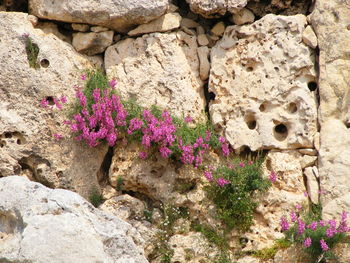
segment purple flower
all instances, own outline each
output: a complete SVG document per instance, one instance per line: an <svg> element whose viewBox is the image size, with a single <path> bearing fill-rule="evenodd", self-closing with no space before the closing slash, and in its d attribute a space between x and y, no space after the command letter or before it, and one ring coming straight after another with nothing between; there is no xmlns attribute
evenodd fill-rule
<svg viewBox="0 0 350 263"><path fill-rule="evenodd" d="M186 123L191 123L193 120L193 118L189 116L186 116L184 120Z"/></svg>
<svg viewBox="0 0 350 263"><path fill-rule="evenodd" d="M65 104L67 101L67 97L63 95L63 97L62 95L60 100L62 104Z"/></svg>
<svg viewBox="0 0 350 263"><path fill-rule="evenodd" d="M86 80L86 74L85 76L84 74L80 76L80 79L84 81Z"/></svg>
<svg viewBox="0 0 350 263"><path fill-rule="evenodd" d="M299 212L302 208L303 207L299 204L296 204L295 207Z"/></svg>
<svg viewBox="0 0 350 263"><path fill-rule="evenodd" d="M245 167L245 164L242 162L240 162L239 165L241 168Z"/></svg>
<svg viewBox="0 0 350 263"><path fill-rule="evenodd" d="M211 136L211 132L208 130L207 129L206 134L205 141L208 142L210 141Z"/></svg>
<svg viewBox="0 0 350 263"><path fill-rule="evenodd" d="M213 181L213 176L211 171L206 171L205 170L204 175L207 179L209 182Z"/></svg>
<svg viewBox="0 0 350 263"><path fill-rule="evenodd" d="M29 33L23 33L22 36L24 38L28 38L29 37Z"/></svg>
<svg viewBox="0 0 350 263"><path fill-rule="evenodd" d="M169 148L165 147L161 147L159 150L160 153L163 158L168 158L172 152Z"/></svg>
<svg viewBox="0 0 350 263"><path fill-rule="evenodd" d="M307 197L308 197L308 192L306 191L304 191L304 196Z"/></svg>
<svg viewBox="0 0 350 263"><path fill-rule="evenodd" d="M308 228L314 231L316 230L318 225L317 221L313 221L312 223L307 226L307 228Z"/></svg>
<svg viewBox="0 0 350 263"><path fill-rule="evenodd" d="M304 247L306 248L310 247L312 243L312 239L309 237L307 237L304 241Z"/></svg>
<svg viewBox="0 0 350 263"><path fill-rule="evenodd" d="M223 144L224 142L225 144L226 139L222 136L219 137L219 142Z"/></svg>
<svg viewBox="0 0 350 263"><path fill-rule="evenodd" d="M291 222L293 222L293 223L297 221L298 218L296 213L293 211L290 213Z"/></svg>
<svg viewBox="0 0 350 263"><path fill-rule="evenodd" d="M344 211L343 210L341 217L341 218L338 229L339 229L339 232L349 232L350 230L350 229L347 225L347 219L348 213Z"/></svg>
<svg viewBox="0 0 350 263"><path fill-rule="evenodd" d="M301 235L304 233L306 226L305 222L301 219L298 219L298 234Z"/></svg>
<svg viewBox="0 0 350 263"><path fill-rule="evenodd" d="M46 108L49 104L48 100L45 98L41 100L40 105L44 108Z"/></svg>
<svg viewBox="0 0 350 263"><path fill-rule="evenodd" d="M277 181L277 173L276 173L273 171L272 170L269 176L269 180L273 183Z"/></svg>
<svg viewBox="0 0 350 263"><path fill-rule="evenodd" d="M322 251L326 251L330 249L329 248L327 244L324 240L325 239L321 239L320 241L320 245L322 249Z"/></svg>
<svg viewBox="0 0 350 263"><path fill-rule="evenodd" d="M114 79L113 79L109 81L109 85L111 88L115 88L115 87L117 83L118 82Z"/></svg>
<svg viewBox="0 0 350 263"><path fill-rule="evenodd" d="M327 224L326 223L324 220L320 220L319 223L320 226L323 227Z"/></svg>
<svg viewBox="0 0 350 263"><path fill-rule="evenodd" d="M148 156L149 155L145 152L141 152L140 151L139 156L141 159L146 159Z"/></svg>
<svg viewBox="0 0 350 263"><path fill-rule="evenodd" d="M230 184L230 181L225 179L221 177L217 179L217 183L220 187L224 187L225 185Z"/></svg>
<svg viewBox="0 0 350 263"><path fill-rule="evenodd" d="M56 140L60 140L64 138L63 137L61 134L54 133L56 134L53 134L53 136Z"/></svg>
<svg viewBox="0 0 350 263"><path fill-rule="evenodd" d="M284 217L281 217L280 222L281 230L283 231L285 231L289 230L289 224L286 218L287 217L282 216Z"/></svg>

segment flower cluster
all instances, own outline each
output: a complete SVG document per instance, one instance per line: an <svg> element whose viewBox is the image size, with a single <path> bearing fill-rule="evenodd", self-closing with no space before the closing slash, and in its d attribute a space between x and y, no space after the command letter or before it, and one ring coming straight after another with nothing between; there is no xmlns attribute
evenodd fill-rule
<svg viewBox="0 0 350 263"><path fill-rule="evenodd" d="M299 215L299 211L292 211L290 214L290 220L293 224L291 227L286 217L281 217L280 223L281 229L286 235L292 237L291 240L295 240L303 244L306 249L313 248L313 252L318 250L320 254L321 253L330 250L335 244L346 232L350 232L350 229L347 225L347 219L348 213L343 210L339 224L333 219L326 222L323 220L315 220L307 222L307 220L303 220Z"/></svg>

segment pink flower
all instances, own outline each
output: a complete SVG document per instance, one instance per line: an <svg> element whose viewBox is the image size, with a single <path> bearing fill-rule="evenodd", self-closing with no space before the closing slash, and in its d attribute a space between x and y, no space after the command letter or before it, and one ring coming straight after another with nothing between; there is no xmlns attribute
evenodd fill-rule
<svg viewBox="0 0 350 263"><path fill-rule="evenodd" d="M168 158L172 152L169 148L165 147L161 147L159 150L160 153L163 158Z"/></svg>
<svg viewBox="0 0 350 263"><path fill-rule="evenodd" d="M80 76L80 79L84 81L86 80L86 74L85 76L84 74Z"/></svg>
<svg viewBox="0 0 350 263"><path fill-rule="evenodd" d="M306 226L305 222L303 220L299 219L298 220L298 234L301 235L304 233Z"/></svg>
<svg viewBox="0 0 350 263"><path fill-rule="evenodd" d="M308 197L308 192L306 190L304 193L305 198L306 197Z"/></svg>
<svg viewBox="0 0 350 263"><path fill-rule="evenodd" d="M60 140L64 138L63 137L61 134L54 133L56 134L53 134L53 136L56 140Z"/></svg>
<svg viewBox="0 0 350 263"><path fill-rule="evenodd" d="M149 155L145 152L141 152L140 151L139 156L141 159L146 159L148 156Z"/></svg>
<svg viewBox="0 0 350 263"><path fill-rule="evenodd" d="M213 176L211 171L206 171L205 170L204 175L207 179L209 182L213 181Z"/></svg>
<svg viewBox="0 0 350 263"><path fill-rule="evenodd" d="M284 217L281 217L280 222L281 230L283 231L285 231L289 230L289 224L286 218L287 217L282 216Z"/></svg>
<svg viewBox="0 0 350 263"><path fill-rule="evenodd" d="M222 136L219 137L219 142L223 144L224 142L225 144L226 139Z"/></svg>
<svg viewBox="0 0 350 263"><path fill-rule="evenodd" d="M225 185L230 184L230 181L225 179L221 177L217 179L217 183L220 187L224 187Z"/></svg>
<svg viewBox="0 0 350 263"><path fill-rule="evenodd" d="M321 239L320 242L321 247L323 251L325 251L329 250L329 248L327 244L324 240L325 239Z"/></svg>
<svg viewBox="0 0 350 263"><path fill-rule="evenodd" d="M312 243L312 239L309 237L307 237L304 241L304 247L306 248L310 247Z"/></svg>
<svg viewBox="0 0 350 263"><path fill-rule="evenodd" d="M253 165L253 161L249 160L248 163L248 165Z"/></svg>
<svg viewBox="0 0 350 263"><path fill-rule="evenodd" d="M239 165L241 168L245 167L245 164L242 162L240 162Z"/></svg>
<svg viewBox="0 0 350 263"><path fill-rule="evenodd" d="M53 98L54 103L56 107L60 110L62 109L62 105L60 104L59 99L55 98Z"/></svg>
<svg viewBox="0 0 350 263"><path fill-rule="evenodd" d="M60 98L61 103L65 104L67 101L67 97L65 96L61 96L61 100Z"/></svg>
<svg viewBox="0 0 350 263"><path fill-rule="evenodd" d="M317 229L318 223L315 221L313 222L306 227L314 231Z"/></svg>
<svg viewBox="0 0 350 263"><path fill-rule="evenodd" d="M184 120L186 123L191 123L193 120L193 118L189 116L186 116Z"/></svg>
<svg viewBox="0 0 350 263"><path fill-rule="evenodd" d="M302 208L303 207L299 204L296 204L295 207L299 212Z"/></svg>
<svg viewBox="0 0 350 263"><path fill-rule="evenodd" d="M273 171L272 170L269 176L269 180L273 183L277 181L277 173L276 173Z"/></svg>
<svg viewBox="0 0 350 263"><path fill-rule="evenodd" d="M293 210L290 214L290 217L292 222L296 222L298 218L297 215Z"/></svg>
<svg viewBox="0 0 350 263"><path fill-rule="evenodd" d="M41 100L40 105L44 108L46 108L49 104L48 100L45 98Z"/></svg>
<svg viewBox="0 0 350 263"><path fill-rule="evenodd" d="M111 88L115 88L115 87L117 83L118 82L114 79L113 79L109 81L109 85Z"/></svg>
<svg viewBox="0 0 350 263"><path fill-rule="evenodd" d="M319 223L320 226L323 227L326 225L325 221L324 220L320 220Z"/></svg>

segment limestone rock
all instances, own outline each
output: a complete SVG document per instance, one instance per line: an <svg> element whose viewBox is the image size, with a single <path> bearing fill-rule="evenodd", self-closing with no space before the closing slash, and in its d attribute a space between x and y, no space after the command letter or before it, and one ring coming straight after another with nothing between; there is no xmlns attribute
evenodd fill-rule
<svg viewBox="0 0 350 263"><path fill-rule="evenodd" d="M314 174L313 169L315 167L307 167L304 172L305 175L307 180L306 184L307 188L307 191L311 201L313 202L311 203L318 204L319 202L319 186L316 175Z"/></svg>
<svg viewBox="0 0 350 263"><path fill-rule="evenodd" d="M292 245L294 246L292 246L286 249L282 249L277 252L274 258L274 263L301 263L310 262L310 258L309 258L307 253L301 247Z"/></svg>
<svg viewBox="0 0 350 263"><path fill-rule="evenodd" d="M72 42L72 38L71 35L65 34L65 35L60 32L57 25L51 22L39 22L41 23L37 23L37 25L32 25L36 27L34 28L38 28L40 29L46 34L50 34L50 33L54 35L58 38L65 42L70 43ZM33 17L34 16L29 15L28 18L29 16Z"/></svg>
<svg viewBox="0 0 350 263"><path fill-rule="evenodd" d="M248 9L244 8L237 13L232 15L232 19L235 24L237 25L241 25L254 22L255 17L253 13Z"/></svg>
<svg viewBox="0 0 350 263"><path fill-rule="evenodd" d="M189 28L195 28L199 26L199 24L195 21L191 19L187 18L182 18L181 22L181 26Z"/></svg>
<svg viewBox="0 0 350 263"><path fill-rule="evenodd" d="M90 27L89 25L85 24L80 24L75 23L71 24L73 30L81 32L85 32L89 31Z"/></svg>
<svg viewBox="0 0 350 263"><path fill-rule="evenodd" d="M317 150L316 150L312 148L306 148L304 149L299 149L298 151L302 154L312 156L317 156Z"/></svg>
<svg viewBox="0 0 350 263"><path fill-rule="evenodd" d="M246 5L248 1L246 0L186 0L189 4L192 11L192 12L197 13L207 18L212 18L217 16L218 15L223 15L228 11L234 13L241 9Z"/></svg>
<svg viewBox="0 0 350 263"><path fill-rule="evenodd" d="M75 49L79 52L90 56L98 54L104 52L106 48L112 44L113 42L113 36L114 32L112 31L105 31L107 32L93 33L95 32L87 33L77 33L73 34L73 39L72 44Z"/></svg>
<svg viewBox="0 0 350 263"><path fill-rule="evenodd" d="M208 79L209 78L210 64L208 59L209 55L209 51L208 47L204 46L203 47L199 47L197 51L198 52L198 56L200 63L200 77L203 81Z"/></svg>
<svg viewBox="0 0 350 263"><path fill-rule="evenodd" d="M350 167L350 150L348 146L350 142L350 132L349 128L350 112L350 95L349 91L350 67L349 52L348 48L350 45L349 31L350 19L350 11L346 2L337 0L331 1L321 0L316 2L315 6L310 18L312 26L318 38L319 56L319 92L320 98L319 117L320 129L319 171L321 190L326 193L321 196L323 207L323 214L326 219L338 217L343 210L350 211L350 181L348 176Z"/></svg>
<svg viewBox="0 0 350 263"><path fill-rule="evenodd" d="M163 0L152 1L146 0L103 0L99 1L85 0L62 0L58 1L34 0L29 0L29 7L30 13L41 18L61 21L73 23L81 23L104 26L119 32L126 32L130 30L132 26L146 23L159 17L165 13L169 6L169 0Z"/></svg>
<svg viewBox="0 0 350 263"><path fill-rule="evenodd" d="M293 149L289 151L270 151L266 158L264 166L264 174L267 178L273 170L277 175L277 180L273 183L271 188L259 200L259 205L256 210L256 215L254 219L254 224L249 231L245 235L248 240L248 242L243 250L260 249L271 247L276 239L283 238L284 236L280 231L280 218L283 216L288 216L289 212L295 211L295 205L298 204L308 203L308 198L303 194L306 191L303 180L303 171L300 164L300 160L302 159L302 155Z"/></svg>
<svg viewBox="0 0 350 263"><path fill-rule="evenodd" d="M200 34L199 36L198 34L197 40L199 45L202 46L207 46L209 43L209 41L206 35L204 34Z"/></svg>
<svg viewBox="0 0 350 263"><path fill-rule="evenodd" d="M304 31L302 37L304 43L310 47L314 49L317 47L317 37L311 26L307 26Z"/></svg>
<svg viewBox="0 0 350 263"><path fill-rule="evenodd" d="M169 241L169 246L174 250L174 254L172 258L172 262L189 262L193 263L210 262L215 259L216 254L218 253L217 249L213 248L205 237L201 233L195 232L190 232L185 235L178 234L171 237Z"/></svg>
<svg viewBox="0 0 350 263"><path fill-rule="evenodd" d="M38 22L38 18L37 17L32 15L28 15L27 19L31 22L34 27L37 26Z"/></svg>
<svg viewBox="0 0 350 263"><path fill-rule="evenodd" d="M179 13L168 13L146 24L141 25L134 29L128 32L128 35L133 36L150 33L157 32L164 32L172 30L180 27L181 19L182 19Z"/></svg>
<svg viewBox="0 0 350 263"><path fill-rule="evenodd" d="M106 146L102 145L94 149L89 148L69 137L69 132L66 126L61 123L66 119L65 113L55 109L45 109L40 106L40 100L47 98L59 98L63 95L67 96L69 101L75 97L75 91L72 87L76 84L80 84L79 77L83 70L91 67L90 62L83 56L75 52L72 47L51 34L45 34L41 29L34 29L32 25L27 19L28 15L23 13L0 13L0 65L1 69L0 82L0 177L13 175L26 174L48 186L71 189L88 198L92 187L98 187L96 174L100 167L107 150ZM42 65L39 69L30 68L25 49L25 39L21 34L28 34L39 47L38 63ZM57 140L52 136L57 133L65 136L62 140Z"/></svg>
<svg viewBox="0 0 350 263"><path fill-rule="evenodd" d="M195 36L191 36L181 31L170 33L160 33L145 35L136 39L127 38L108 48L105 53L105 66L108 78L115 78L118 82L117 89L123 99L132 98L137 100L140 105L147 107L157 105L162 108L166 108L179 117L190 115L194 120L205 119L203 112L205 108L205 101L203 87L203 83L200 78L199 73L199 61L197 53L197 41Z"/></svg>
<svg viewBox="0 0 350 263"><path fill-rule="evenodd" d="M317 156L304 155L301 160L301 165L302 169L307 168L305 167L309 167L315 164L316 160L317 160Z"/></svg>
<svg viewBox="0 0 350 263"><path fill-rule="evenodd" d="M91 31L96 33L108 31L109 29L105 27L97 26L92 26L90 29Z"/></svg>
<svg viewBox="0 0 350 263"><path fill-rule="evenodd" d="M283 0L272 0L268 1L262 0L252 0L248 2L246 7L250 9L257 16L262 17L269 14L290 15L302 14L307 15L311 1L307 0L303 1Z"/></svg>
<svg viewBox="0 0 350 263"><path fill-rule="evenodd" d="M225 30L225 24L222 22L218 22L218 23L214 25L215 26L211 29L211 33L214 35L219 37L222 36Z"/></svg>
<svg viewBox="0 0 350 263"><path fill-rule="evenodd" d="M213 48L211 54L211 69L209 81L209 91L215 93L215 99L211 103L209 108L213 123L216 127L221 129L233 148L239 150L247 146L252 150L277 148L282 149L288 149L304 147L313 147L313 138L317 130L317 112L314 92L309 90L309 86L313 88L315 81L315 72L314 68L315 56L314 52L302 43L302 33L306 24L306 17L302 15L288 17L282 16L268 15L250 25L227 27L224 36Z"/></svg>
<svg viewBox="0 0 350 263"><path fill-rule="evenodd" d="M53 190L45 187L38 183L31 182L24 178L15 176L0 178L0 220L1 224L0 233L3 237L0 242L0 262L16 262L14 261L43 263L50 262L54 263L69 262L84 263L88 262L125 263L129 262L142 263L148 262L144 256L143 251L137 246L142 244L142 239L135 229L125 222L115 217L106 214L98 210L77 194L66 190L57 189Z"/></svg>

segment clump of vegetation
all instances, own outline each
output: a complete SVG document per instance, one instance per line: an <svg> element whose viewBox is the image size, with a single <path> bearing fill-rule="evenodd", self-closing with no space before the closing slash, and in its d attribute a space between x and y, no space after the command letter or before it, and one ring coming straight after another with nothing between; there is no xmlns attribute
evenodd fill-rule
<svg viewBox="0 0 350 263"><path fill-rule="evenodd" d="M27 56L27 57L30 67L37 69L41 67L40 66L37 60L39 52L39 48L37 44L33 42L32 38L28 35L30 34L23 34L23 36L25 40L25 45Z"/></svg>
<svg viewBox="0 0 350 263"><path fill-rule="evenodd" d="M265 260L273 259L278 251L281 249L285 249L289 247L290 247L291 243L288 240L284 239L280 239L276 240L274 245L271 247L259 250L251 251L247 251L246 254L251 255L251 256Z"/></svg>
<svg viewBox="0 0 350 263"><path fill-rule="evenodd" d="M257 199L257 194L265 192L271 184L270 181L261 176L261 165L263 161L263 158L259 158L254 162L250 162L246 163L242 162L236 162L228 166L222 166L213 171L209 170L205 171L205 175L210 183L205 189L209 199L213 201L216 207L218 218L224 222L229 231L234 228L243 232L248 230L253 222L253 213L258 204Z"/></svg>
<svg viewBox="0 0 350 263"><path fill-rule="evenodd" d="M90 201L93 206L97 207L101 204L102 204L104 199L103 198L102 194L99 192L97 188L93 188L90 193L89 198Z"/></svg>
<svg viewBox="0 0 350 263"><path fill-rule="evenodd" d="M122 176L118 176L117 180L116 189L118 191L123 191L123 185L124 181Z"/></svg>
<svg viewBox="0 0 350 263"><path fill-rule="evenodd" d="M336 244L343 242L349 242L349 235L350 229L347 225L347 218L348 214L344 210L338 223L334 219L326 221L321 219L321 206L313 206L308 211L303 213L300 206L296 211L292 211L289 216L290 220L283 216L280 221L281 227L284 232L286 241L302 246L307 254L310 256L310 262L327 262L327 260L336 258L332 250Z"/></svg>

